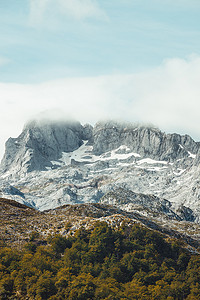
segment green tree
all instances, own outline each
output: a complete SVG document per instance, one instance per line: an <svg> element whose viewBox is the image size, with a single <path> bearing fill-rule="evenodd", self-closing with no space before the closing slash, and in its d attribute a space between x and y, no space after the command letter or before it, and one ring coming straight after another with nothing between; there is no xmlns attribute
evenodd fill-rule
<svg viewBox="0 0 200 300"><path fill-rule="evenodd" d="M49 297L55 294L56 294L57 291L55 286L54 277L52 273L48 271L45 271L39 278L37 281L36 286L36 298L42 297L40 298L43 299L49 299Z"/></svg>

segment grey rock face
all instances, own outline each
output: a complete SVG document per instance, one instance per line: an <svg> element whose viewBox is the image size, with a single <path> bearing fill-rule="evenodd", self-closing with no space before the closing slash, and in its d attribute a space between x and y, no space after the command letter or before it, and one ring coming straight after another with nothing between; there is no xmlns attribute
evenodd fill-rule
<svg viewBox="0 0 200 300"><path fill-rule="evenodd" d="M192 210L189 208L182 205L176 210L176 213L184 220L192 222L195 220L195 217Z"/></svg>
<svg viewBox="0 0 200 300"><path fill-rule="evenodd" d="M178 159L184 160L184 166L191 163L186 161L198 152L200 143L196 143L192 138L187 135L183 136L176 134L166 134L155 128L145 127L137 127L128 123L121 123L110 121L97 123L94 128L87 124L84 126L77 122L61 122L39 121L32 121L26 125L21 135L17 138L10 138L6 143L6 149L5 154L1 163L1 173L8 171L21 175L36 170L45 170L47 167L56 169L59 165L59 160L62 156L62 152L71 152L77 149L83 144L83 140L88 140L87 145L93 145L93 154L99 155L117 148L125 144L132 152L138 153L141 157L145 157L172 162ZM105 163L106 167L109 167L109 163ZM126 150L121 149L119 154ZM72 162L77 161L73 159Z"/></svg>
<svg viewBox="0 0 200 300"><path fill-rule="evenodd" d="M8 184L1 184L0 187L0 195L8 195L19 196L23 198L25 198L24 195L24 193L23 193L16 188Z"/></svg>
<svg viewBox="0 0 200 300"><path fill-rule="evenodd" d="M131 192L133 191L121 188L117 188L119 189L115 189L111 192L106 193L100 200L100 202L104 204L108 204L116 206L128 211L132 211L137 210L142 211L146 210L155 213L159 214L160 213L166 215L170 218L180 220L182 219L171 209L171 204L169 200L159 198L153 195L147 195L139 193Z"/></svg>
<svg viewBox="0 0 200 300"><path fill-rule="evenodd" d="M88 140L90 143L91 145L93 142L93 127L89 124L85 124L83 127L83 140Z"/></svg>
<svg viewBox="0 0 200 300"><path fill-rule="evenodd" d="M76 122L71 123L65 122L59 122L57 123L45 121L32 121L26 125L21 135L17 138L10 138L6 143L6 147L5 154L1 163L1 171L4 172L14 169L21 172L23 171L26 173L35 170L43 170L47 167L51 167L52 165L51 161L56 161L62 156L62 152L68 152L73 151L78 148L82 145L83 132L83 128L80 123Z"/></svg>
<svg viewBox="0 0 200 300"><path fill-rule="evenodd" d="M96 124L94 128L94 145L93 150L96 155L99 155L103 153L117 148L121 145L126 145L133 151L140 154L143 157L148 157L161 160L172 161L176 159L181 159L190 156L190 153L195 154L198 152L199 147L199 143L196 143L192 138L187 135L182 136L178 134L166 134L162 132L156 128L144 127L138 127L130 124L126 124L109 121L110 122L101 122Z"/></svg>
<svg viewBox="0 0 200 300"><path fill-rule="evenodd" d="M97 202L110 191L114 191L117 196L106 199L112 202L116 200L122 209L143 211L146 215L151 213L153 218L155 214L159 219L160 213L173 219L200 222L200 212L199 207L200 199L199 168L200 145L187 135L182 136L178 134L165 134L156 128L136 126L128 123L109 122L97 123L93 129L90 125L81 126L79 122L44 122L34 121L26 125L21 135L17 139L10 138L6 144L6 150L0 169L0 180L17 187L23 194L15 194L9 189L5 194L18 201L43 210L59 206L68 203L76 203Z"/></svg>
<svg viewBox="0 0 200 300"><path fill-rule="evenodd" d="M197 152L197 155L196 156L193 164L195 165L193 166L199 166L200 164L200 146ZM200 144L199 142L198 144Z"/></svg>

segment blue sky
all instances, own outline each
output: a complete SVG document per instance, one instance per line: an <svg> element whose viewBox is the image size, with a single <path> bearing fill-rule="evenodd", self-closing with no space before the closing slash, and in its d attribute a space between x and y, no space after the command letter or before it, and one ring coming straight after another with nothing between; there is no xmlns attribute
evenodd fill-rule
<svg viewBox="0 0 200 300"><path fill-rule="evenodd" d="M0 99L1 103L0 118L0 158L3 154L5 140L10 136L15 136L19 135L25 122L36 115L48 111L59 111L82 122L88 122L93 124L100 119L107 118L114 118L123 119L133 122L152 123L167 132L189 133L195 140L200 140L199 124L200 98L200 0L194 0L61 0L0 0Z"/></svg>
<svg viewBox="0 0 200 300"><path fill-rule="evenodd" d="M69 6L64 7L62 3L75 0L16 0L0 0L0 7L0 62L1 66L0 81L8 82L31 83L71 76L93 76L117 73L128 73L137 72L161 64L164 59L174 57L184 58L191 54L200 52L200 24L199 20L200 2L192 0L185 1L155 0L148 1L126 0L76 1L81 9L81 2L89 8L94 8L91 13L84 12L79 14Z"/></svg>

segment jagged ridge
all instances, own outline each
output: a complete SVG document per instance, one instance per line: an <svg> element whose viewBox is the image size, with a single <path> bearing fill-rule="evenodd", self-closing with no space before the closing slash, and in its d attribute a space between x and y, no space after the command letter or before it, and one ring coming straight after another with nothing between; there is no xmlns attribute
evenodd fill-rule
<svg viewBox="0 0 200 300"><path fill-rule="evenodd" d="M93 202L99 202L102 197L111 191L116 191L123 188L127 199L126 204L121 202L122 194L117 199L119 207L125 205L130 208L130 204L139 210L139 205L149 214L162 212L181 220L200 221L199 200L199 183L198 179L200 171L198 167L199 151L199 144L187 135L183 136L176 134L165 134L156 128L147 126L138 126L128 123L121 123L110 121L97 123L93 128L89 125L82 126L79 122L56 122L44 121L32 121L26 125L21 135L15 139L9 139L6 145L6 151L1 164L0 196L8 197L41 210L57 207L66 204ZM130 193L136 195L131 198Z"/></svg>

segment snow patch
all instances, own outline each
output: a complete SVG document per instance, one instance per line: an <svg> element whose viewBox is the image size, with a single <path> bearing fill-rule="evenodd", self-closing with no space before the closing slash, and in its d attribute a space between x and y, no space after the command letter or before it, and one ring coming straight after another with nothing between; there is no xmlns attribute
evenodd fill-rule
<svg viewBox="0 0 200 300"><path fill-rule="evenodd" d="M179 176L187 170L185 169L178 169L179 172L175 172L175 170L173 173L174 175Z"/></svg>
<svg viewBox="0 0 200 300"><path fill-rule="evenodd" d="M167 162L165 161L158 161L148 158L144 158L146 159L143 159L139 161L138 162L139 165L146 163L149 164L163 164L167 165Z"/></svg>
<svg viewBox="0 0 200 300"><path fill-rule="evenodd" d="M192 159L196 158L196 155L191 153L191 152L188 151L189 157L194 158Z"/></svg>

